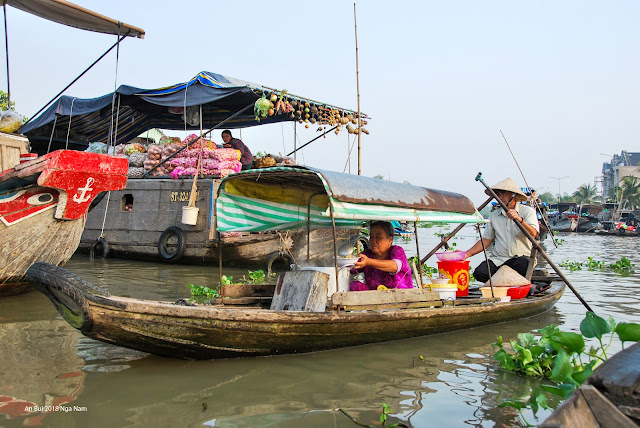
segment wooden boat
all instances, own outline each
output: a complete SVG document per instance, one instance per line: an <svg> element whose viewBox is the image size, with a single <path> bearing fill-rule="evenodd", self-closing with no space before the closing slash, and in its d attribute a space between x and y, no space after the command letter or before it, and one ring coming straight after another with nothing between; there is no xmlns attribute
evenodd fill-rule
<svg viewBox="0 0 640 428"><path fill-rule="evenodd" d="M71 257L78 245L90 204L103 191L124 188L128 169L126 160L99 154L66 150L60 150L37 158L0 173L0 231L3 241L0 251L0 295L18 294L29 290L28 285L21 280L30 265L38 261L59 265L63 264Z"/></svg>
<svg viewBox="0 0 640 428"><path fill-rule="evenodd" d="M543 428L561 427L568 428L593 428L608 427L631 428L640 426L640 367L638 363L640 359L640 343L637 343L611 357L600 367L559 407L539 426Z"/></svg>
<svg viewBox="0 0 640 428"><path fill-rule="evenodd" d="M349 292L349 278L342 276L334 237L333 266L298 268L294 271L282 273L275 284L222 286L221 297L210 305L198 305L151 301L114 296L60 268L41 263L33 264L27 275L29 282L48 297L66 320L87 336L110 343L164 356L203 359L309 352L433 334L518 319L542 313L552 307L564 291L564 285L556 284L541 295L508 302L478 296L451 301L441 300L439 293L420 288L400 290ZM215 210L218 231L242 231L259 229L316 228L330 221L334 235L337 227L348 227L365 219L397 219L405 221L476 223L484 221L469 199L461 195L399 183L383 182L370 178L304 168L270 168L262 170L249 170L226 177L220 184Z"/></svg>
<svg viewBox="0 0 640 428"><path fill-rule="evenodd" d="M163 356L193 359L205 359L271 355L317 351L428 335L521 319L539 314L553 307L564 291L563 283L556 283L542 295L506 302L495 299L475 298L457 299L455 305L445 304L436 293L418 289L336 293L327 309L320 312L263 309L259 307L238 305L242 303L253 305L257 302L269 304L273 296L268 294L284 284L288 275L302 272L288 272L282 275L277 286L243 286L249 295L220 299L219 304L186 306L170 302L161 302L112 296L107 291L86 282L64 269L38 262L29 269L28 278L32 285L49 297L64 318L86 336L109 343ZM363 302L347 300L351 297L367 297ZM393 295L407 290L402 297ZM326 274L313 272L318 277Z"/></svg>
<svg viewBox="0 0 640 428"><path fill-rule="evenodd" d="M84 226L87 213L93 201L101 192L124 188L127 178L127 162L110 156L66 150L50 152L51 139L47 139L45 145L34 151L47 154L40 157L28 151L34 150L33 142L19 134L0 134L0 164L3 170L0 174L0 232L2 239L0 250L0 295L16 294L32 290L21 278L33 262L42 261L57 265L65 263L77 248ZM119 36L116 46L126 37L144 37L144 30L99 14L66 1L55 0L44 3L40 0L5 0L3 4L57 23L88 31L110 34ZM30 156L30 160L18 164L18 159ZM68 140L61 146L67 149ZM10 88L6 92L10 99Z"/></svg>

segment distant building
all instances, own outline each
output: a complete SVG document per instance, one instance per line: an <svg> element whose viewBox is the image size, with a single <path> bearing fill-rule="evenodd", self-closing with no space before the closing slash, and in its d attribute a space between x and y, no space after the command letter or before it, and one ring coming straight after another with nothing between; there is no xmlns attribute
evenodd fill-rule
<svg viewBox="0 0 640 428"><path fill-rule="evenodd" d="M602 192L603 202L608 200L611 189L615 188L623 177L628 176L634 176L640 178L640 152L634 152L622 151L620 155L613 155L611 161L603 163L602 172Z"/></svg>

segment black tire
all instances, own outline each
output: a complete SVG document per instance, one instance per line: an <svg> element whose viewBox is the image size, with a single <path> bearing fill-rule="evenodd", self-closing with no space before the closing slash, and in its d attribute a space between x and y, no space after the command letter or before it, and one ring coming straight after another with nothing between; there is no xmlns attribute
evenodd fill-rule
<svg viewBox="0 0 640 428"><path fill-rule="evenodd" d="M267 262L267 277L273 272L273 265L277 260L281 260L286 263L287 269L285 270L290 271L290 265L295 263L292 256L287 253L281 252L277 252L272 254L269 258Z"/></svg>
<svg viewBox="0 0 640 428"><path fill-rule="evenodd" d="M42 262L38 262L32 265L25 274L25 280L49 298L63 318L72 326L82 331L89 331L92 325L92 319L88 309L87 294L94 296L109 297L110 295L107 291L84 280L68 271L57 266Z"/></svg>
<svg viewBox="0 0 640 428"><path fill-rule="evenodd" d="M158 251L160 256L163 261L170 263L176 262L183 257L186 247L186 237L184 231L180 228L176 226L171 226L162 233L158 242ZM170 250L175 249L174 252Z"/></svg>
<svg viewBox="0 0 640 428"><path fill-rule="evenodd" d="M356 236L352 236L349 243L355 247L358 247L358 252L361 252L369 248L369 241L367 237L363 235L360 235Z"/></svg>
<svg viewBox="0 0 640 428"><path fill-rule="evenodd" d="M103 259L107 258L110 250L109 245L107 241L104 237L100 237L91 245L89 254L91 259L95 258L96 249L101 246L102 251L99 257Z"/></svg>

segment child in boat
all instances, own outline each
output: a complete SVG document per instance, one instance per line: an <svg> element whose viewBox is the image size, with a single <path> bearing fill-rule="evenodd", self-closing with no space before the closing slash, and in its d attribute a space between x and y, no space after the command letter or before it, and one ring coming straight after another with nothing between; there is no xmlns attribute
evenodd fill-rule
<svg viewBox="0 0 640 428"><path fill-rule="evenodd" d="M376 290L381 284L388 288L413 288L411 272L405 252L401 247L393 245L394 230L392 224L388 222L379 221L371 224L369 242L370 248L359 254L359 259L354 265L352 273L364 272L365 282L355 281L350 282L350 291L357 291Z"/></svg>

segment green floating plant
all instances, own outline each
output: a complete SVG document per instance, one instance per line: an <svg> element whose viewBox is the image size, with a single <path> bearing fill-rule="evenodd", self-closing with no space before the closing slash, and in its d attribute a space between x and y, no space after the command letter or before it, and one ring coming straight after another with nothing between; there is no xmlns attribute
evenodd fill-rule
<svg viewBox="0 0 640 428"><path fill-rule="evenodd" d="M625 342L640 342L640 324L632 323L616 323L611 316L608 321L589 311L580 324L581 334L561 331L556 325L552 324L538 331L539 336L529 332L518 334L516 340L509 341L509 348L505 347L501 335L494 344L498 349L494 356L502 368L529 376L538 376L548 378L556 385L542 385L541 389L565 399L591 375L597 366L608 359L608 351L616 336L621 341L623 349ZM543 391L533 390L528 401L506 400L500 405L517 408L523 420L528 425L522 414L522 409L531 408L535 414L540 408L547 408ZM595 339L600 346L591 346L587 349L585 339Z"/></svg>

